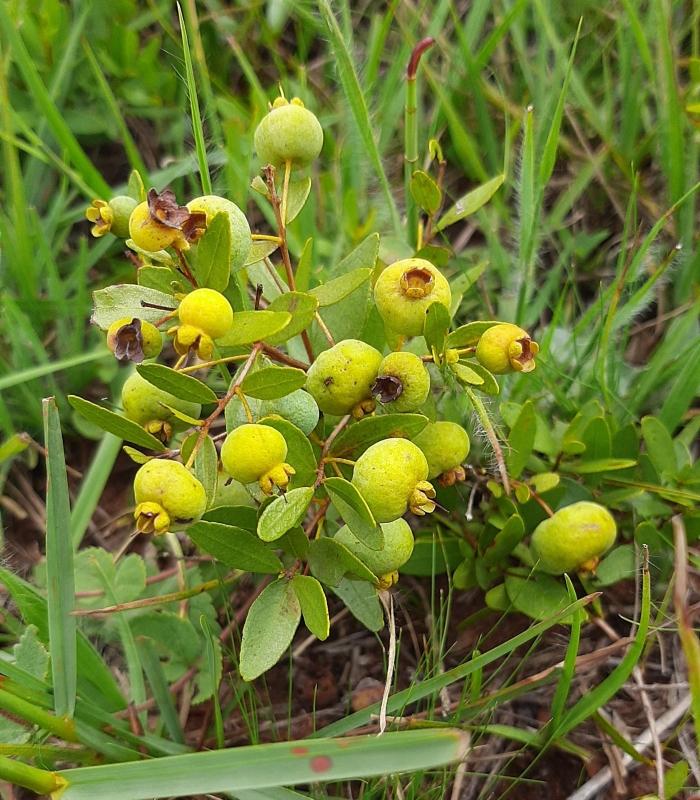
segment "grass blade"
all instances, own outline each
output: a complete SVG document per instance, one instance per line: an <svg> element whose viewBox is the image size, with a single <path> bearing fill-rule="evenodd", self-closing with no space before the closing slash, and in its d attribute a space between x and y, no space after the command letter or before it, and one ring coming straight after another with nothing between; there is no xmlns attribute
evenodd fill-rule
<svg viewBox="0 0 700 800"><path fill-rule="evenodd" d="M74 586L73 553L70 541L70 509L66 469L58 410L54 397L43 400L44 430L47 452L46 549L48 624L56 716L73 715L75 705L77 677L76 619L69 614L74 610Z"/></svg>
<svg viewBox="0 0 700 800"><path fill-rule="evenodd" d="M109 357L113 357L111 353L103 347L96 350L38 366L18 372L6 375L0 379L0 392L29 381L83 364Z"/></svg>
<svg viewBox="0 0 700 800"><path fill-rule="evenodd" d="M146 800L154 798L225 792L314 782L319 780L334 781L430 768L451 763L461 758L469 740L464 732L447 729L392 732L381 737L367 736L348 739L277 743L189 754L150 761L74 769L57 773L68 782L60 800Z"/></svg>
<svg viewBox="0 0 700 800"><path fill-rule="evenodd" d="M137 652L156 701L165 727L173 741L185 744L184 733L157 653L151 640L140 636L136 641Z"/></svg>
<svg viewBox="0 0 700 800"><path fill-rule="evenodd" d="M576 660L580 638L581 624L584 612L580 610L572 615L572 626L571 635L564 662L563 670L557 685L552 703L552 726L555 730L559 725L574 674ZM576 598L576 593L569 576L565 575L569 597L573 603Z"/></svg>
<svg viewBox="0 0 700 800"><path fill-rule="evenodd" d="M403 234L401 222L395 200L381 161L376 141L372 129L367 104L347 45L332 11L328 0L318 0L318 4L336 61L341 82L362 142L378 177L384 193L386 203L390 213L395 235L400 238Z"/></svg>

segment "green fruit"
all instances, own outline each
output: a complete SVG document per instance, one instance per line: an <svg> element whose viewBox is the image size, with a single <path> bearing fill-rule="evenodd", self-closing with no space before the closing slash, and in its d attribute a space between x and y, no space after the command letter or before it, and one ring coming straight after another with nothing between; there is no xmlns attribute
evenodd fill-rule
<svg viewBox="0 0 700 800"><path fill-rule="evenodd" d="M134 515L137 521L137 529L142 532L154 531L157 535L170 531L182 531L200 519L206 510L206 495L202 484L179 462L157 459L153 459L142 466L137 472L134 483L135 500L137 505Z"/></svg>
<svg viewBox="0 0 700 800"><path fill-rule="evenodd" d="M307 374L306 389L323 413L340 416L351 412L359 403L372 397L372 389L382 358L381 354L373 347L358 340L351 339L340 342L328 350L321 353L309 369Z"/></svg>
<svg viewBox="0 0 700 800"><path fill-rule="evenodd" d="M109 328L107 334L107 346L119 361L132 361L137 364L142 363L144 359L156 358L162 350L162 335L154 325L136 318L128 317L114 322Z"/></svg>
<svg viewBox="0 0 700 800"><path fill-rule="evenodd" d="M249 484L258 481L261 489L267 494L272 494L275 487L283 488L288 485L290 477L295 472L289 465L284 463L288 450L286 441L280 432L266 425L252 424L248 423L236 428L227 435L221 450L221 459L224 469L229 475L243 484Z"/></svg>
<svg viewBox="0 0 700 800"><path fill-rule="evenodd" d="M428 477L430 481L443 473L448 472L458 467L465 461L470 449L470 442L467 432L458 424L446 421L441 421L429 424L413 439L413 443L419 447L425 456L429 466Z"/></svg>
<svg viewBox="0 0 700 800"><path fill-rule="evenodd" d="M360 541L346 525L340 528L334 538L343 544L356 556L378 577L398 571L409 559L414 549L414 538L412 530L406 521L400 518L392 522L382 524L381 528L384 539L384 546L382 550L372 550Z"/></svg>
<svg viewBox="0 0 700 800"><path fill-rule="evenodd" d="M534 357L539 353L539 345L531 340L527 332L515 325L507 323L502 323L488 329L483 333L478 342L475 355L480 364L494 374L503 375L516 371L528 373L536 367Z"/></svg>
<svg viewBox="0 0 700 800"><path fill-rule="evenodd" d="M401 413L414 411L421 407L426 400L430 389L430 377L426 367L420 357L410 352L402 351L392 353L385 357L380 365L377 378L373 387L373 393L388 410Z"/></svg>
<svg viewBox="0 0 700 800"><path fill-rule="evenodd" d="M260 405L260 416L277 415L290 422L298 428L307 436L316 428L319 418L319 408L313 397L305 390L299 389L279 399L267 401L263 401Z"/></svg>
<svg viewBox="0 0 700 800"><path fill-rule="evenodd" d="M206 214L206 224L209 225L216 214L224 212L228 215L231 237L231 274L242 268L250 251L252 244L250 226L244 214L238 206L228 199L213 195L207 195L195 199L186 204L187 209L194 213L200 212Z"/></svg>
<svg viewBox="0 0 700 800"><path fill-rule="evenodd" d="M240 506L255 507L255 502L246 489L240 482L234 479L222 469L219 469L217 479L217 490L211 508L218 508L224 506Z"/></svg>
<svg viewBox="0 0 700 800"><path fill-rule="evenodd" d="M239 395L235 395L225 407L225 416L227 433L241 426L250 423L247 414ZM263 405L263 401L253 398L249 398L246 394L245 399L252 416L252 421L257 423L264 414L260 411Z"/></svg>
<svg viewBox="0 0 700 800"><path fill-rule="evenodd" d="M290 102L278 97L269 113L262 120L254 133L254 147L264 165L271 164L278 169L289 160L293 168L300 169L310 165L320 154L323 143L323 131L316 116L306 108L297 97Z"/></svg>
<svg viewBox="0 0 700 800"><path fill-rule="evenodd" d="M199 419L202 407L198 404L182 400L149 383L135 371L125 382L121 394L121 400L125 417L135 422L164 441L170 438L173 432L186 429L189 424L177 418L165 405L169 406L192 418Z"/></svg>
<svg viewBox="0 0 700 800"><path fill-rule="evenodd" d="M112 219L110 231L113 235L122 238L128 238L130 234L129 223L131 215L139 202L128 196L116 196L109 201L109 206L112 212Z"/></svg>
<svg viewBox="0 0 700 800"><path fill-rule="evenodd" d="M430 498L435 497L435 490L426 480L428 473L428 464L421 450L413 443L405 439L389 438L370 446L355 463L352 482L365 499L377 522L391 522L401 517L409 508L413 513L421 515L432 512L435 507Z"/></svg>
<svg viewBox="0 0 700 800"><path fill-rule="evenodd" d="M381 273L375 285L374 296L377 308L387 328L397 334L413 336L422 335L425 323L425 317L429 307L436 302L440 303L450 312L451 294L449 284L439 270L428 261L418 258L410 258L399 261L388 267Z"/></svg>
<svg viewBox="0 0 700 800"><path fill-rule="evenodd" d="M179 245L186 244L186 250L190 246L185 242L182 232L177 228L163 224L152 218L148 201L144 201L134 209L129 219L129 235L136 246L148 252L156 252L164 249L175 243Z"/></svg>
<svg viewBox="0 0 700 800"><path fill-rule="evenodd" d="M533 556L538 563L538 569L555 575L580 571L593 571L600 557L614 544L616 537L616 523L609 511L601 505L586 501L581 501L565 507L556 512L553 517L547 519L539 524L532 536L531 549Z"/></svg>

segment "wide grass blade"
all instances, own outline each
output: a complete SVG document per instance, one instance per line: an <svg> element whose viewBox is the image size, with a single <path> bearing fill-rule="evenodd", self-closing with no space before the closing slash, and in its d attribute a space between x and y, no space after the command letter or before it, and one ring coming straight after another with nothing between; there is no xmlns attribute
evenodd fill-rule
<svg viewBox="0 0 700 800"><path fill-rule="evenodd" d="M0 391L34 380L38 378L68 369L72 367L113 356L107 349L101 347L96 350L49 363L3 376L0 380Z"/></svg>
<svg viewBox="0 0 700 800"><path fill-rule="evenodd" d="M83 768L59 772L59 776L68 782L61 796L61 800L145 800L175 796L227 792L324 781L337 781L432 768L461 760L469 740L468 733L449 729L393 732L380 737L366 736L348 739L287 742L189 754L144 762Z"/></svg>
<svg viewBox="0 0 700 800"><path fill-rule="evenodd" d="M402 237L402 226L395 200L385 172L383 168L371 124L367 105L348 46L341 32L328 0L318 0L318 4L330 42L331 49L335 57L342 86L363 144L382 186L387 207L390 213L395 236Z"/></svg>
<svg viewBox="0 0 700 800"><path fill-rule="evenodd" d="M46 534L46 553L48 624L56 716L73 715L75 705L77 678L76 619L71 616L75 603L73 552L70 539L70 506L59 414L54 397L43 400L44 430L47 451Z"/></svg>

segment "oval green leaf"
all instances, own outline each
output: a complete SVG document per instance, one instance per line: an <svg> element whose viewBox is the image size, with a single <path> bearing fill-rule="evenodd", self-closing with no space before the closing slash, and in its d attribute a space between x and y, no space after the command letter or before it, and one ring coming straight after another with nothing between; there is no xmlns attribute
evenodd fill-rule
<svg viewBox="0 0 700 800"><path fill-rule="evenodd" d="M236 526L210 521L200 521L189 527L187 533L190 538L202 551L211 555L231 569L237 569L255 573L276 574L284 569L282 562L259 538L249 531Z"/></svg>
<svg viewBox="0 0 700 800"><path fill-rule="evenodd" d="M349 426L336 440L330 449L331 455L356 460L370 445L387 438L399 438L412 439L419 434L428 423L428 418L423 414L390 414L367 417Z"/></svg>
<svg viewBox="0 0 700 800"><path fill-rule="evenodd" d="M198 244L194 268L194 273L198 286L213 289L222 293L227 287L230 277L232 249L231 232L229 217L225 211L216 214L208 224L205 232Z"/></svg>
<svg viewBox="0 0 700 800"><path fill-rule="evenodd" d="M374 519L372 513L363 497L353 484L340 477L331 477L326 479L323 484L340 516L357 538L368 547L374 550L381 550L384 545L384 538L381 529Z"/></svg>
<svg viewBox="0 0 700 800"><path fill-rule="evenodd" d="M432 178L425 172L419 170L413 173L410 182L410 192L417 205L432 217L439 207L442 201L442 192Z"/></svg>
<svg viewBox="0 0 700 800"><path fill-rule="evenodd" d="M328 637L330 630L330 621L326 596L320 583L315 578L297 573L294 577L292 583L295 592L300 604L305 624L309 631L319 639L323 641Z"/></svg>
<svg viewBox="0 0 700 800"><path fill-rule="evenodd" d="M222 347L231 347L250 344L282 331L290 322L292 318L288 312L276 312L265 310L260 311L243 311L234 313L232 327L226 335L217 340L217 344Z"/></svg>
<svg viewBox="0 0 700 800"><path fill-rule="evenodd" d="M344 575L350 573L374 585L378 582L376 576L346 547L338 541L328 538L314 539L310 544L307 558L311 571L321 582L332 587L338 587Z"/></svg>
<svg viewBox="0 0 700 800"><path fill-rule="evenodd" d="M489 201L505 180L505 175L501 174L463 196L441 218L435 227L436 233L479 210L485 203Z"/></svg>
<svg viewBox="0 0 700 800"><path fill-rule="evenodd" d="M483 379L483 383L479 384L476 388L485 393L494 396L500 393L500 388L498 383L492 373L476 361L469 361L460 365L466 366L473 372ZM457 375L458 380L460 380L458 373Z"/></svg>
<svg viewBox="0 0 700 800"><path fill-rule="evenodd" d="M308 198L311 188L311 178L307 177L301 180L290 182L288 188L285 220L285 224L289 224L296 218L303 208Z"/></svg>
<svg viewBox="0 0 700 800"><path fill-rule="evenodd" d="M161 364L143 364L137 367L138 373L148 382L182 400L201 404L216 403L218 399L215 393L201 381L189 375L181 373Z"/></svg>
<svg viewBox="0 0 700 800"><path fill-rule="evenodd" d="M250 373L245 377L241 385L241 389L245 395L256 399L267 400L272 400L284 397L303 387L306 381L306 374L303 370L289 367L269 366Z"/></svg>
<svg viewBox="0 0 700 800"><path fill-rule="evenodd" d="M93 292L93 302L94 306L91 322L103 330L107 330L113 322L129 317L136 318L152 323L159 321L171 311L177 310L177 303L173 296L144 286L118 284ZM144 307L143 303L149 304Z"/></svg>
<svg viewBox="0 0 700 800"><path fill-rule="evenodd" d="M447 336L445 344L445 349L467 347L477 344L479 340L485 331L499 323L496 321L477 321L465 325L458 328Z"/></svg>
<svg viewBox="0 0 700 800"><path fill-rule="evenodd" d="M364 282L368 280L371 274L371 270L364 268L360 268L347 273L326 283L311 289L309 293L318 299L319 307L328 307L340 302L361 286Z"/></svg>
<svg viewBox="0 0 700 800"><path fill-rule="evenodd" d="M279 333L266 337L266 342L273 346L283 343L296 336L311 325L318 307L318 299L312 295L300 292L287 292L274 299L268 307L267 311L280 312L289 312L292 316L290 323Z"/></svg>
<svg viewBox="0 0 700 800"><path fill-rule="evenodd" d="M166 449L162 443L136 423L118 414L84 399L70 394L68 400L72 407L83 417L103 430L129 442L148 449L161 452Z"/></svg>
<svg viewBox="0 0 700 800"><path fill-rule="evenodd" d="M258 524L258 535L263 541L268 542L274 541L301 522L305 516L314 493L313 487L301 487L289 491L273 500L264 510L260 517Z"/></svg>

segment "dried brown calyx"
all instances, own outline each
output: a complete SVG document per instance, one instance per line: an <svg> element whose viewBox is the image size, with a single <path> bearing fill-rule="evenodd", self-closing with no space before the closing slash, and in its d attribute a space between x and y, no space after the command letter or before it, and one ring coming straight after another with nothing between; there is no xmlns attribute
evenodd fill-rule
<svg viewBox="0 0 700 800"><path fill-rule="evenodd" d="M121 326L114 335L114 341L113 352L116 358L121 361L132 361L137 364L141 364L146 357L144 350L144 342L142 332L142 324L141 320L134 317L131 321Z"/></svg>
<svg viewBox="0 0 700 800"><path fill-rule="evenodd" d="M152 187L148 193L147 199L150 216L153 221L169 228L179 230L183 233L184 238L189 242L195 242L199 240L206 229L206 215L201 212L191 212L186 206L179 206L172 191L166 190L160 194Z"/></svg>
<svg viewBox="0 0 700 800"><path fill-rule="evenodd" d="M375 381L372 388L372 394L379 399L381 403L386 404L396 400L403 392L403 385L399 378L389 375L384 376L379 376Z"/></svg>

